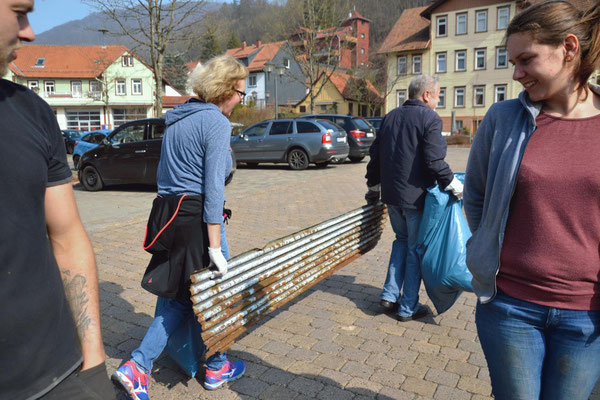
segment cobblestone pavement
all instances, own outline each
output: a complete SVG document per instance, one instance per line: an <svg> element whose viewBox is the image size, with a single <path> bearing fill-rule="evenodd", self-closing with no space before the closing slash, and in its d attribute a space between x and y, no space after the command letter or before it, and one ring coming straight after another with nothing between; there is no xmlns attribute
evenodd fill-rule
<svg viewBox="0 0 600 400"><path fill-rule="evenodd" d="M389 222L378 246L251 328L229 351L230 358L244 360L247 365L246 376L215 392L205 391L197 380L186 377L168 357L159 358L150 377L150 394L152 399L373 399L489 399L491 395L487 366L477 338L474 320L475 295L465 293L450 310L441 315L432 315L421 320L401 323L379 311L378 302L393 237ZM141 288L139 282L150 256L141 249L147 216L155 193L153 188L113 188L97 193L84 192L78 184L74 186L81 214L93 244L99 268L102 323L109 372L113 372L139 343L151 322L156 298ZM231 253L236 254L361 206L365 189L364 177L366 162L292 172L284 165L264 165L254 168L240 168L225 193L234 216L226 229ZM451 148L447 158L454 171L464 171L469 149ZM422 288L421 301L433 308Z"/></svg>

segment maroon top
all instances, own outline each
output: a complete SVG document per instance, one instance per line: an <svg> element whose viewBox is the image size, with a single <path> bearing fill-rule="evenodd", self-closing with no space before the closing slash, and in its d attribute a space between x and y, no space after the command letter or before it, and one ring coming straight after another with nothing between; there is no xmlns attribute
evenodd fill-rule
<svg viewBox="0 0 600 400"><path fill-rule="evenodd" d="M541 113L536 120L538 127L527 145L518 175L516 187L511 203L501 254L501 265L497 278L497 286L511 297L551 307L579 310L600 310L600 115L582 119L571 119L555 117Z"/></svg>

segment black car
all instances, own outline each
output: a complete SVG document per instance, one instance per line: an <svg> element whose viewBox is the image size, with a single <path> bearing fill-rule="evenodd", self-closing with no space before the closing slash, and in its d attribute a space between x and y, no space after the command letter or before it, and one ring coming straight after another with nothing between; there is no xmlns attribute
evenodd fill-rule
<svg viewBox="0 0 600 400"><path fill-rule="evenodd" d="M380 129L383 118L384 117L368 117L370 118L365 118L376 130L376 134L378 134Z"/></svg>
<svg viewBox="0 0 600 400"><path fill-rule="evenodd" d="M72 154L75 146L75 142L80 139L81 135L86 132L80 132L79 130L65 129L66 130L61 130L64 142L65 142L66 150L68 154Z"/></svg>
<svg viewBox="0 0 600 400"><path fill-rule="evenodd" d="M161 152L162 140L166 126L163 118L152 118L128 122L119 126L98 146L88 151L82 155L79 165L79 181L87 191L99 191L106 185L119 184L143 184L156 185L157 179L157 170ZM232 171L227 179L227 183L230 181L235 171L235 160Z"/></svg>
<svg viewBox="0 0 600 400"><path fill-rule="evenodd" d="M326 119L332 121L343 128L347 132L348 142L350 148L348 157L351 162L359 162L363 160L366 155L368 155L370 146L375 139L376 129L362 117L334 114L318 114L314 115L304 115L298 118L309 118Z"/></svg>

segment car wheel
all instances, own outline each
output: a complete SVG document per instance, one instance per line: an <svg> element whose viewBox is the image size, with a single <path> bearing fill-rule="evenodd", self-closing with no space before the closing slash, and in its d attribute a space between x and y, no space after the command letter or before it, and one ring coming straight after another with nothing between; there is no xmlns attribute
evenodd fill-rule
<svg viewBox="0 0 600 400"><path fill-rule="evenodd" d="M260 164L257 162L247 162L245 163L248 167L252 167L253 168L258 166Z"/></svg>
<svg viewBox="0 0 600 400"><path fill-rule="evenodd" d="M299 149L292 149L288 155L288 163L291 169L296 170L302 170L307 168L309 163L308 156L303 150Z"/></svg>
<svg viewBox="0 0 600 400"><path fill-rule="evenodd" d="M330 163L331 162L328 161L324 162L316 163L317 168L321 168L322 169L327 167Z"/></svg>
<svg viewBox="0 0 600 400"><path fill-rule="evenodd" d="M85 189L89 191L100 191L103 187L103 183L101 178L96 169L92 166L87 166L82 170L82 175L81 182Z"/></svg>
<svg viewBox="0 0 600 400"><path fill-rule="evenodd" d="M79 166L80 156L76 155L73 155L72 159L73 161L74 169L77 170L79 169Z"/></svg>
<svg viewBox="0 0 600 400"><path fill-rule="evenodd" d="M358 163L362 161L365 157L366 156L360 156L356 157L357 156L353 157L349 157L350 161L354 163Z"/></svg>

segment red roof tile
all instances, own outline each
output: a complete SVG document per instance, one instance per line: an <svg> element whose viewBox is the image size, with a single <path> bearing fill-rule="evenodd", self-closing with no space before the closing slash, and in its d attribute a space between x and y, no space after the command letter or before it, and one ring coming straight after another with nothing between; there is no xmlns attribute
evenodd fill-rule
<svg viewBox="0 0 600 400"><path fill-rule="evenodd" d="M378 53L386 53L411 50L426 49L430 47L430 32L429 34L430 21L424 18L420 14L428 7L416 7L404 11L399 18L379 49Z"/></svg>
<svg viewBox="0 0 600 400"><path fill-rule="evenodd" d="M258 45L252 45L234 49L227 50L226 54L233 56L237 59L246 58L254 54L256 54L250 63L247 68L251 71L259 71L263 69L266 62L271 61L279 51L281 47L285 42L281 40L280 42L266 43L261 43Z"/></svg>
<svg viewBox="0 0 600 400"><path fill-rule="evenodd" d="M348 100L361 100L356 98L352 85L352 81L360 78L340 72L335 72L330 76L330 80L343 97ZM369 96L374 97L381 98L381 96L377 90L374 86L369 80L365 79L366 87L369 92Z"/></svg>
<svg viewBox="0 0 600 400"><path fill-rule="evenodd" d="M177 105L185 103L187 100L195 96L163 96L162 99L163 104L163 108L172 108Z"/></svg>
<svg viewBox="0 0 600 400"><path fill-rule="evenodd" d="M17 59L8 65L10 70L17 75L26 77L47 78L93 78L99 75L112 63L124 53L130 51L124 46L119 45L105 46L85 46L63 45L25 45L16 51ZM36 61L41 58L45 58L43 67L36 67Z"/></svg>

